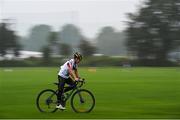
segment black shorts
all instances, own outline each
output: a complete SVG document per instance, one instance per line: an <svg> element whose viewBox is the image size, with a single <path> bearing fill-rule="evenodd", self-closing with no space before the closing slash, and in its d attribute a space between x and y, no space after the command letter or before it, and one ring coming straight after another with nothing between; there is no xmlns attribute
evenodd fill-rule
<svg viewBox="0 0 180 120"><path fill-rule="evenodd" d="M58 78L60 87L64 88L65 83L71 86L75 85L75 83L70 77L68 78L67 79L62 77L58 75Z"/></svg>

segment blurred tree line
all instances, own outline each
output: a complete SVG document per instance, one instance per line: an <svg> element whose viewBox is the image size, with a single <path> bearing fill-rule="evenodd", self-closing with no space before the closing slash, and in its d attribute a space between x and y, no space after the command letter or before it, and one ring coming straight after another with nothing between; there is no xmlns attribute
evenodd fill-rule
<svg viewBox="0 0 180 120"><path fill-rule="evenodd" d="M92 40L90 40L83 35L80 29L76 26L72 24L68 24L64 25L60 31L53 31L50 25L37 25L31 28L29 35L25 37L16 36L15 31L11 30L7 23L0 23L0 55L2 56L6 55L9 51L13 52L17 57L19 49L34 51L39 51L43 52L43 62L46 63L51 62L51 57L56 57L60 55L67 57L71 55L74 51L79 51L87 58L91 56L96 53L101 54L108 56L112 56L119 55L123 56L128 55L137 57L138 62L143 63L147 63L147 61L153 61L152 65L158 63L166 63L168 60L168 54L173 51L180 49L180 1L178 0L145 0L139 9L137 13L127 13L129 20L127 23L127 27L125 31L121 32L117 32L114 28L110 26L106 26L100 29L96 37Z"/></svg>
<svg viewBox="0 0 180 120"><path fill-rule="evenodd" d="M141 7L137 13L129 13L128 15L129 19L127 31L127 44L129 51L137 56L141 62L145 62L148 60L153 60L159 63L165 63L166 60L167 62L169 52L170 52L179 48L180 46L180 1L178 0L146 0Z"/></svg>
<svg viewBox="0 0 180 120"><path fill-rule="evenodd" d="M15 31L14 31L9 28L10 26L8 24L4 23L0 23L0 56L5 56L8 52L11 53L12 53L16 56L20 55L19 54L19 51L21 47L17 39L18 39L18 37L15 33Z"/></svg>
<svg viewBox="0 0 180 120"><path fill-rule="evenodd" d="M76 26L72 24L67 24L63 26L61 31L53 31L50 25L37 25L32 28L28 37L26 38L21 38L20 40L23 45L25 50L36 51L45 51L42 49L47 49L48 46L50 50L49 53L51 50L52 55L59 55L68 56L72 54L73 52L78 51L83 51L83 52L85 55L86 56L90 56L96 52L94 49L93 52L86 52L90 47L94 47L95 50L95 46L86 38L81 34L80 29ZM84 41L89 44L86 45L87 49L85 49L85 53L81 46L81 43L82 45ZM36 42L37 41L39 42Z"/></svg>
<svg viewBox="0 0 180 120"><path fill-rule="evenodd" d="M51 59L47 59L47 57L56 56L60 55L66 57L71 56L73 52L78 51L82 53L84 57L91 57L93 54L98 53L109 56L116 55L125 55L125 50L124 37L121 36L125 36L124 33L118 32L116 32L114 28L110 27L103 27L100 31L100 32L94 40L91 40L87 38L82 34L80 29L76 26L72 24L67 24L62 27L61 31L52 31L51 26L45 25L37 25L33 27L30 31L30 34L26 37L28 38L21 38L20 40L23 45L25 50L36 51L42 51L44 56L44 61L46 62L50 60ZM111 29L110 31L108 30Z"/></svg>

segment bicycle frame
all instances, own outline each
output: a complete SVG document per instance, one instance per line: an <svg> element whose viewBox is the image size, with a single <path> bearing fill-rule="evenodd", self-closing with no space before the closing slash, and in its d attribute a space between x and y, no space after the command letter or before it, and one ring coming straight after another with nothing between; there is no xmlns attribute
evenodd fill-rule
<svg viewBox="0 0 180 120"><path fill-rule="evenodd" d="M65 98L64 102L66 102L71 96L74 92L79 90L80 87L79 86L78 88L76 83L76 87L69 91L70 92ZM82 98L80 94L79 93L80 97L81 101L82 99ZM56 93L58 93L58 90L56 90ZM66 91L64 94L67 93ZM63 87L66 88L68 87Z"/></svg>

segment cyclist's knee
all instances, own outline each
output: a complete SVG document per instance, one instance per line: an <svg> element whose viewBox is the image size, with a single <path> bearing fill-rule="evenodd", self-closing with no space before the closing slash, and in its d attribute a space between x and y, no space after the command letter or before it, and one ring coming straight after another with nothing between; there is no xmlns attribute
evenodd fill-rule
<svg viewBox="0 0 180 120"><path fill-rule="evenodd" d="M77 86L75 82L72 86L74 88Z"/></svg>

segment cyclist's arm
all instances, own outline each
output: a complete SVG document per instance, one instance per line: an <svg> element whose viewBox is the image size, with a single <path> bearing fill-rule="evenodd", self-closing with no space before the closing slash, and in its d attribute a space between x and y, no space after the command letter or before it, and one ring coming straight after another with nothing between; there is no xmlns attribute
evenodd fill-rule
<svg viewBox="0 0 180 120"><path fill-rule="evenodd" d="M70 76L72 77L72 79L76 80L76 78L77 80L76 75L74 75L72 68L72 67L68 62L67 64Z"/></svg>
<svg viewBox="0 0 180 120"><path fill-rule="evenodd" d="M76 69L74 70L76 78L79 78L78 70Z"/></svg>

